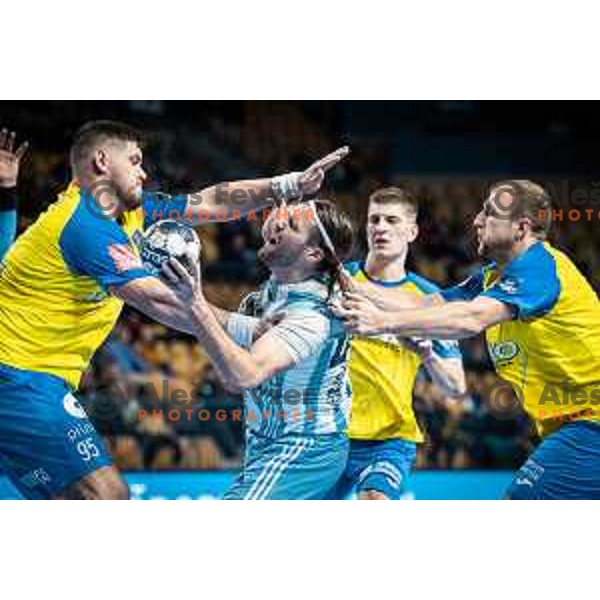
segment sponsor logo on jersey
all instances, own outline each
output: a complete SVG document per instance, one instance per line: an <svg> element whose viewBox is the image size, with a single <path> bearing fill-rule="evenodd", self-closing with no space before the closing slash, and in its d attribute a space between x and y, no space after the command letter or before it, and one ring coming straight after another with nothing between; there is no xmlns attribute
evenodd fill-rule
<svg viewBox="0 0 600 600"><path fill-rule="evenodd" d="M119 272L123 272L134 269L142 268L142 264L139 258L132 250L128 244L112 244L108 246L108 252Z"/></svg>
<svg viewBox="0 0 600 600"><path fill-rule="evenodd" d="M51 478L45 469L41 468L37 468L27 473L20 478L21 483L25 486L29 488L33 488L40 485L46 485L51 482Z"/></svg>
<svg viewBox="0 0 600 600"><path fill-rule="evenodd" d="M108 293L102 290L101 291L97 291L86 295L81 297L80 300L84 302L100 302L104 300L109 297Z"/></svg>
<svg viewBox="0 0 600 600"><path fill-rule="evenodd" d="M500 362L504 362L512 360L519 352L519 346L513 341L505 341L493 344L492 345L490 351L492 358L496 363Z"/></svg>
<svg viewBox="0 0 600 600"><path fill-rule="evenodd" d="M512 278L506 277L500 281L497 285L499 289L500 289L508 294L515 294L518 290L519 285L517 280Z"/></svg>
<svg viewBox="0 0 600 600"><path fill-rule="evenodd" d="M85 411L78 400L71 394L69 393L64 396L63 401L63 405L66 412L70 415L76 418L83 419L87 418Z"/></svg>

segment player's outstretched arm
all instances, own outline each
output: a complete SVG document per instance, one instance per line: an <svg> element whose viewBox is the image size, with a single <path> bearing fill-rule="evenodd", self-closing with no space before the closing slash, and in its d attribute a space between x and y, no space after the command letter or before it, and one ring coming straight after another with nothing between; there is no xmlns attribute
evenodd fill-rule
<svg viewBox="0 0 600 600"><path fill-rule="evenodd" d="M387 288L373 285L368 282L358 282L352 280L353 291L365 297L382 310L387 311L400 311L408 309L422 308L444 304L445 301L440 293L430 293L423 296L420 296L411 292L395 288Z"/></svg>
<svg viewBox="0 0 600 600"><path fill-rule="evenodd" d="M188 194L185 215L186 220L193 225L197 225L208 222L234 220L246 215L252 210L261 210L265 207L309 194L314 194L321 188L327 172L337 165L341 160L349 154L349 148L345 146L323 157L304 170L270 178L264 178L223 183L203 189L195 193Z"/></svg>
<svg viewBox="0 0 600 600"><path fill-rule="evenodd" d="M16 133L3 128L0 132L0 261L12 244L16 235L17 211L17 197L16 188L21 158L25 153L28 146L27 142L22 143L19 147L15 149Z"/></svg>
<svg viewBox="0 0 600 600"><path fill-rule="evenodd" d="M365 297L358 294L351 293L345 295L341 301L337 301L332 307L335 314L344 321L349 332L362 335L385 333L393 333L406 337L413 336L440 339L460 339L476 335L491 326L514 318L513 310L508 305L495 299L480 296L470 301L462 301L450 302L443 305L426 308L390 312L382 310Z"/></svg>
<svg viewBox="0 0 600 600"><path fill-rule="evenodd" d="M447 395L453 397L460 397L466 393L466 380L463 366L462 359L458 358L443 358L433 353L430 359L424 362L425 367L433 382Z"/></svg>
<svg viewBox="0 0 600 600"><path fill-rule="evenodd" d="M287 349L278 336L273 334L272 330L263 335L247 349L237 344L230 336L202 295L198 274L191 276L176 259L172 259L162 267L175 293L188 308L194 327L194 333L224 383L238 390L254 388L277 373L288 368L294 364L294 358Z"/></svg>
<svg viewBox="0 0 600 600"><path fill-rule="evenodd" d="M194 335L196 330L193 322L190 316L189 309L174 292L157 277L149 276L133 280L121 286L110 288L111 293L125 302L151 318L164 325L182 332ZM212 305L208 305L218 323L224 326L227 322L231 313Z"/></svg>
<svg viewBox="0 0 600 600"><path fill-rule="evenodd" d="M446 395L454 397L462 396L466 391L466 383L461 354L456 342L442 342L419 338L404 338L403 343L421 357L423 366L433 381Z"/></svg>

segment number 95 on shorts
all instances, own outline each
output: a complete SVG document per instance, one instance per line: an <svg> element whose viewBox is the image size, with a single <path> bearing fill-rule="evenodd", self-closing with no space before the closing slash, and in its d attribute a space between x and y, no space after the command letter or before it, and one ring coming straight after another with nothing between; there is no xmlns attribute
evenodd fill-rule
<svg viewBox="0 0 600 600"><path fill-rule="evenodd" d="M52 497L71 484L100 468L112 464L110 456L105 449L101 439L80 404L64 381L52 375L23 370L0 364L0 468L22 495L28 498L40 499Z"/></svg>

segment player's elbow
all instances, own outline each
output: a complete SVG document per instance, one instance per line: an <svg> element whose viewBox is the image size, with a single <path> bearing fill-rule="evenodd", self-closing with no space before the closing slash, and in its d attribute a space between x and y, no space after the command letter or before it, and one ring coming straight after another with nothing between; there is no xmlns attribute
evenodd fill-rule
<svg viewBox="0 0 600 600"><path fill-rule="evenodd" d="M259 386L263 383L269 378L268 374L263 373L258 371L251 375L246 378L246 382L244 386L245 389L250 389L255 388Z"/></svg>
<svg viewBox="0 0 600 600"><path fill-rule="evenodd" d="M455 358L453 359L446 359L443 364L444 366L443 374L441 374L437 377L437 381L445 395L455 399L464 396L467 390L465 375L462 363L462 360Z"/></svg>
<svg viewBox="0 0 600 600"><path fill-rule="evenodd" d="M165 294L161 284L157 278L148 276L143 278L138 278L120 286L110 286L109 292L129 305L145 313L153 310L169 296Z"/></svg>
<svg viewBox="0 0 600 600"><path fill-rule="evenodd" d="M256 377L252 375L245 375L243 376L237 376L234 382L230 383L233 387L241 391L249 390L257 387L263 382Z"/></svg>
<svg viewBox="0 0 600 600"><path fill-rule="evenodd" d="M259 356L252 354L240 357L237 368L229 371L231 383L237 387L245 390L254 389L270 379L279 372L288 368L293 364L288 354L284 357L273 352L272 347L267 350L261 352Z"/></svg>
<svg viewBox="0 0 600 600"><path fill-rule="evenodd" d="M260 368L253 368L245 372L237 374L235 376L232 380L228 380L225 384L229 389L234 389L238 391L250 390L259 386L269 377L261 371Z"/></svg>
<svg viewBox="0 0 600 600"><path fill-rule="evenodd" d="M467 388L465 379L464 374L461 379L455 384L453 396L456 397L463 397L467 392Z"/></svg>
<svg viewBox="0 0 600 600"><path fill-rule="evenodd" d="M446 392L450 397L455 398L459 398L465 395L467 390L466 382L464 373L461 368L460 373L452 373L448 379Z"/></svg>
<svg viewBox="0 0 600 600"><path fill-rule="evenodd" d="M226 391L232 394L240 394L244 392L244 388L240 387L235 383L225 378L221 378L221 382L225 391Z"/></svg>

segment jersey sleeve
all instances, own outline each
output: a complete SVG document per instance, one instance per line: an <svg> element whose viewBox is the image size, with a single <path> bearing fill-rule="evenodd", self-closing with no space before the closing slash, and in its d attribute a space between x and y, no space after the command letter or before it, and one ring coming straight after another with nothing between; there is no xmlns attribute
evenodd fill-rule
<svg viewBox="0 0 600 600"><path fill-rule="evenodd" d="M499 279L488 289L480 295L493 298L510 306L518 318L530 318L542 316L550 311L557 302L561 288L554 259L541 242L536 246L531 248L524 254L515 259L507 265Z"/></svg>
<svg viewBox="0 0 600 600"><path fill-rule="evenodd" d="M176 220L182 220L186 218L185 214L187 206L187 195L174 196L158 192L144 194L142 202L142 207L144 219L144 229L156 222L167 219Z"/></svg>
<svg viewBox="0 0 600 600"><path fill-rule="evenodd" d="M1 261L15 239L17 226L17 199L16 188L0 189L0 261Z"/></svg>
<svg viewBox="0 0 600 600"><path fill-rule="evenodd" d="M432 340L432 351L438 356L443 359L446 358L457 358L461 359L462 357L459 344L456 340Z"/></svg>
<svg viewBox="0 0 600 600"><path fill-rule="evenodd" d="M483 292L484 280L484 270L481 268L458 285L442 290L439 292L444 300L448 302L455 301L466 301L471 300Z"/></svg>
<svg viewBox="0 0 600 600"><path fill-rule="evenodd" d="M152 276L143 266L140 259L135 253L125 233L113 219L100 219L85 209L85 205L82 202L62 231L59 241L59 246L64 260L71 270L78 274L92 277L106 290L112 286L118 287L138 278Z"/></svg>
<svg viewBox="0 0 600 600"><path fill-rule="evenodd" d="M240 346L248 350L252 346L254 333L259 324L260 320L258 318L238 313L232 313L229 318L226 325L226 330L230 337Z"/></svg>
<svg viewBox="0 0 600 600"><path fill-rule="evenodd" d="M296 364L317 353L325 342L329 339L332 328L331 321L327 315L315 310L292 308L281 322L268 332L278 337Z"/></svg>
<svg viewBox="0 0 600 600"><path fill-rule="evenodd" d="M0 205L0 262L4 257L4 256L11 246L14 240L16 235L17 217L16 210L3 209Z"/></svg>

